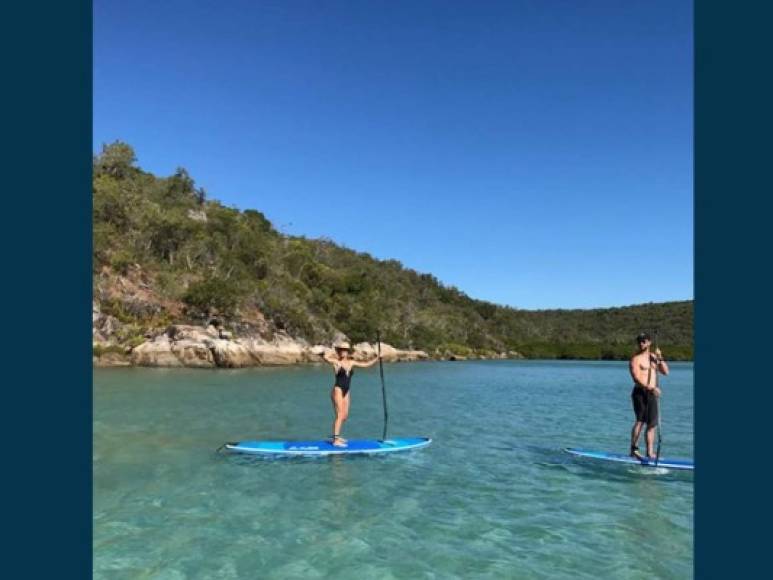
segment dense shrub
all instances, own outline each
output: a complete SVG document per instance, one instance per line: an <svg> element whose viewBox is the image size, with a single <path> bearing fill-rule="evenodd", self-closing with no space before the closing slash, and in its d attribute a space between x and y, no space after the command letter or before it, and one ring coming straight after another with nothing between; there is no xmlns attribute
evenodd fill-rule
<svg viewBox="0 0 773 580"><path fill-rule="evenodd" d="M221 279L209 278L192 284L183 296L183 301L188 308L188 313L193 317L205 318L215 314L227 316L232 316L239 304L241 292L233 284Z"/></svg>

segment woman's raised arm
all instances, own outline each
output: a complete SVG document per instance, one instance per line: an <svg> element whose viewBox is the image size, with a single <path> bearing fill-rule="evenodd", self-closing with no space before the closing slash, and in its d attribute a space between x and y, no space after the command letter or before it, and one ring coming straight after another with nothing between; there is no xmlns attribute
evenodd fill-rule
<svg viewBox="0 0 773 580"><path fill-rule="evenodd" d="M377 354L372 360L365 362L353 362L353 366L361 367L363 368L367 368L372 366L378 362L379 358Z"/></svg>

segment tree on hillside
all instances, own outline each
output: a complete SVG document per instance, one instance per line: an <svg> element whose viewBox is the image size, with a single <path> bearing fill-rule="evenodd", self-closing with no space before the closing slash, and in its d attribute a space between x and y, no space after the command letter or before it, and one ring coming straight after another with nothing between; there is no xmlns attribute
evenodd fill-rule
<svg viewBox="0 0 773 580"><path fill-rule="evenodd" d="M196 193L195 182L186 169L179 166L173 175L167 181L167 194L170 201L182 200L188 198L193 198Z"/></svg>
<svg viewBox="0 0 773 580"><path fill-rule="evenodd" d="M135 170L136 156L133 148L129 145L120 141L116 141L110 144L103 144L101 153L94 158L94 175L106 174L116 178L122 179L128 177L132 170Z"/></svg>

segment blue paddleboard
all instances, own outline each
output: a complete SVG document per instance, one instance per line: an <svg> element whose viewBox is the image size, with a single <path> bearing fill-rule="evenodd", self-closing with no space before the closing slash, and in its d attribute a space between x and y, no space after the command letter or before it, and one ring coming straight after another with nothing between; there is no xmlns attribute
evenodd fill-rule
<svg viewBox="0 0 773 580"><path fill-rule="evenodd" d="M247 441L226 443L224 448L232 452L261 455L282 456L305 456L328 455L361 454L378 454L416 449L427 446L431 443L431 438L394 438L385 440L349 440L345 447L333 446L330 440L292 441Z"/></svg>
<svg viewBox="0 0 773 580"><path fill-rule="evenodd" d="M578 456L614 462L638 465L648 467L656 467L655 460L644 459L640 460L634 457L628 455L581 449L571 448L564 448L565 452ZM689 460L667 458L661 457L657 463L657 467L685 470L694 470L694 462Z"/></svg>

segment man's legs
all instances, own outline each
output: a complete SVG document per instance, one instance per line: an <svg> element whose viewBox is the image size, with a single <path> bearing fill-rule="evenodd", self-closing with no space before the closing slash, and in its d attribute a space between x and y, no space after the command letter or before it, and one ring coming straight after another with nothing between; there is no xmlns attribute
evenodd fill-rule
<svg viewBox="0 0 773 580"><path fill-rule="evenodd" d="M657 424L648 424L646 433L647 455L649 459L655 459L656 455L654 450L655 448L655 436L657 428Z"/></svg>
<svg viewBox="0 0 773 580"><path fill-rule="evenodd" d="M644 423L639 421L636 421L633 426L631 433L631 456L637 456L636 448L638 447L638 443L640 436Z"/></svg>

